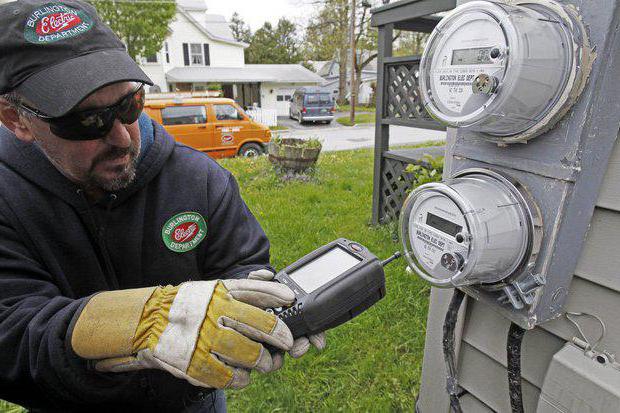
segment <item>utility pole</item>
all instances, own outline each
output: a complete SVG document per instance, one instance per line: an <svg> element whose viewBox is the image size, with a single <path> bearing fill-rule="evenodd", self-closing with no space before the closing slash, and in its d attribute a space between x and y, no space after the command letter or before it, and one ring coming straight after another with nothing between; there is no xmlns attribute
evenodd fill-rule
<svg viewBox="0 0 620 413"><path fill-rule="evenodd" d="M355 24L356 22L356 0L351 0L351 18L350 27L351 55L350 90L351 90L350 95L351 96L350 101L351 108L350 113L350 120L351 124L355 124L355 107L357 98L356 77L356 58L357 60L356 51Z"/></svg>

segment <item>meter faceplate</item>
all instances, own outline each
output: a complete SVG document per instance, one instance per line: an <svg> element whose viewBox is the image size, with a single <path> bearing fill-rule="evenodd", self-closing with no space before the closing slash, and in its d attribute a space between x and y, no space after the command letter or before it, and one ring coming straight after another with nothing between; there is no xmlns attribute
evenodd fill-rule
<svg viewBox="0 0 620 413"><path fill-rule="evenodd" d="M537 210L518 188L502 175L489 170L472 169L461 172L454 178L441 183L434 183L420 186L406 199L401 215L401 235L406 257L412 269L422 277L436 286L447 287L483 284L491 288L523 272L537 255L540 239L540 220Z"/></svg>
<svg viewBox="0 0 620 413"><path fill-rule="evenodd" d="M480 133L485 138L503 143L526 141L551 128L573 104L581 91L590 69L588 57L589 45L578 18L569 10L550 0L537 0L521 5L510 5L486 1L472 1L457 8L441 21L430 37L421 62L420 79L422 99L428 112L442 123Z"/></svg>

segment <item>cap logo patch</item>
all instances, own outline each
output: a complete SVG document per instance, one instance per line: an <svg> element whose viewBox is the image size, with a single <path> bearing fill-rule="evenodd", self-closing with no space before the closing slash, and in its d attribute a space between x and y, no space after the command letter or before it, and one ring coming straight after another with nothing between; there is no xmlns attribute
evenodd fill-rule
<svg viewBox="0 0 620 413"><path fill-rule="evenodd" d="M31 43L40 44L52 43L61 40L76 37L90 30L94 25L93 21L89 15L83 11L71 8L61 3L50 3L35 10L27 20L24 33L25 39Z"/></svg>
<svg viewBox="0 0 620 413"><path fill-rule="evenodd" d="M195 212L184 212L174 216L167 221L162 229L162 238L167 248L178 253L182 253L190 251L197 247L204 239L207 233L207 227L206 222L202 216Z"/></svg>

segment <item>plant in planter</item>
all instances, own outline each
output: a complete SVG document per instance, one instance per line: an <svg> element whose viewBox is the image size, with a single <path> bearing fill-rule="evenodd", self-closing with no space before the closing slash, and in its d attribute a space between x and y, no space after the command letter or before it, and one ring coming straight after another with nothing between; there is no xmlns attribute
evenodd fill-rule
<svg viewBox="0 0 620 413"><path fill-rule="evenodd" d="M269 160L280 169L285 172L301 173L314 166L319 156L322 146L318 139L283 138L277 137L271 141L269 148Z"/></svg>

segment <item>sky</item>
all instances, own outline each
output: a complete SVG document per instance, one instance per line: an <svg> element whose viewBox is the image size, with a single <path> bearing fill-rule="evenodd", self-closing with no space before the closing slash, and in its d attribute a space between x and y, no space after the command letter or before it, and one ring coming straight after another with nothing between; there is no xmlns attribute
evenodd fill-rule
<svg viewBox="0 0 620 413"><path fill-rule="evenodd" d="M308 19L313 12L312 0L206 0L208 10L207 12L211 14L220 14L225 16L229 20L233 13L238 12L242 18L251 28L253 32L259 28L267 21L276 24L281 17L285 17L297 24L304 27Z"/></svg>

